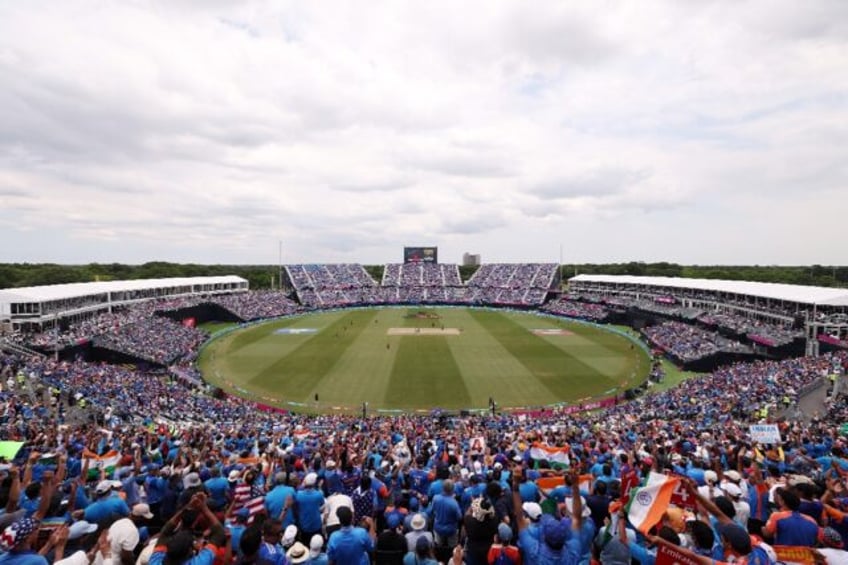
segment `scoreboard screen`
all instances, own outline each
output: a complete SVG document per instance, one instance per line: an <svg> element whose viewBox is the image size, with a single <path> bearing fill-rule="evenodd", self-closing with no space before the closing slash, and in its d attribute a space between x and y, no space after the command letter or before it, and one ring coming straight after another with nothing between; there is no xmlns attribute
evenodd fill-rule
<svg viewBox="0 0 848 565"><path fill-rule="evenodd" d="M437 263L437 247L404 247L404 263Z"/></svg>

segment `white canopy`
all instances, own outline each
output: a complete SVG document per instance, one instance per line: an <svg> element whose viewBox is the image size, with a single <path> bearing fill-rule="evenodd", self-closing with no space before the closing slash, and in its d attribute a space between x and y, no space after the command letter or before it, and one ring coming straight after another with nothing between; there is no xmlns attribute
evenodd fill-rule
<svg viewBox="0 0 848 565"><path fill-rule="evenodd" d="M94 295L109 292L120 292L135 291L198 285L207 285L241 283L247 283L246 279L232 275L224 276L166 278L162 279L147 279L100 282L74 283L16 288L4 289L0 290L0 304L16 302L31 302L36 303Z"/></svg>
<svg viewBox="0 0 848 565"><path fill-rule="evenodd" d="M730 293L776 300L814 305L841 306L848 306L848 289L758 282L670 277L633 276L629 275L594 275L582 274L571 278L568 282L592 282L612 284L653 286L671 289L683 289L722 293Z"/></svg>

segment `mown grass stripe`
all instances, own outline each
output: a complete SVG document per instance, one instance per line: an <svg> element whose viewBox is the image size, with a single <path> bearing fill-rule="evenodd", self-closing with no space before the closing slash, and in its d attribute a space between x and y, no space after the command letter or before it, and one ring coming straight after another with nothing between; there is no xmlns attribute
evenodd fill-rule
<svg viewBox="0 0 848 565"><path fill-rule="evenodd" d="M452 318L449 325L463 328L462 335L455 339L448 340L448 344L465 381L471 396L471 408L487 408L489 397L494 398L499 405L504 407L538 405L552 402L549 390L540 383L521 362L509 352L480 324L471 316L468 310L451 310Z"/></svg>
<svg viewBox="0 0 848 565"><path fill-rule="evenodd" d="M461 372L446 341L452 337L414 335L401 337L397 341L397 352L382 404L404 408L421 407L421 399L430 399L429 406L445 408L467 408L472 400ZM441 325L440 321L413 318L420 309L410 309L403 321L403 327L437 328Z"/></svg>
<svg viewBox="0 0 848 565"><path fill-rule="evenodd" d="M533 333L507 315L500 312L480 310L474 310L470 313L480 324L487 328L495 339L527 368L532 375L551 392L551 400L558 398L579 398L598 389L598 380L610 388L616 387L617 383L569 353L558 348Z"/></svg>
<svg viewBox="0 0 848 565"><path fill-rule="evenodd" d="M251 387L260 388L267 392L283 391L284 396L289 400L308 401L308 393L325 377L343 354L356 340L367 324L377 313L372 310L359 310L348 312L333 323L327 326L295 349L251 378L248 382Z"/></svg>
<svg viewBox="0 0 848 565"><path fill-rule="evenodd" d="M382 408L382 400L387 388L392 367L398 347L386 347L390 339L386 334L388 327L396 327L401 324L401 311L394 309L375 310L375 316L370 323L363 323L363 330L352 345L339 359L324 379L318 382L308 396L312 399L318 394L320 402L329 406L368 402L371 407Z"/></svg>

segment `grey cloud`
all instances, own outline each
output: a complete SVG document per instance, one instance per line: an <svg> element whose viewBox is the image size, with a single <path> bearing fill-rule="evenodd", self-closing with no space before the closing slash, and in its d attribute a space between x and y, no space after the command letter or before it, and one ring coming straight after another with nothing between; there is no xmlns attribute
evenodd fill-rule
<svg viewBox="0 0 848 565"><path fill-rule="evenodd" d="M30 196L30 193L25 191L21 189L8 188L4 188L0 187L0 197L16 197L25 198Z"/></svg>
<svg viewBox="0 0 848 565"><path fill-rule="evenodd" d="M355 183L332 184L331 188L339 191L355 193L378 192L394 192L412 187L412 183L406 180L388 180L384 181L367 182Z"/></svg>
<svg viewBox="0 0 848 565"><path fill-rule="evenodd" d="M455 234L462 235L467 235L485 233L506 226L508 221L500 214L496 212L491 214L471 213L466 216L458 215L447 218L442 221L440 233L447 235Z"/></svg>
<svg viewBox="0 0 848 565"><path fill-rule="evenodd" d="M567 198L607 196L624 192L628 188L649 178L651 174L645 171L630 170L619 168L599 168L580 174L542 182L530 188L529 192L543 198L560 199Z"/></svg>
<svg viewBox="0 0 848 565"><path fill-rule="evenodd" d="M522 4L506 24L506 32L509 42L513 48L528 55L531 59L554 63L558 65L572 63L583 65L588 64L596 64L614 55L618 49L617 45L600 31L602 27L597 23L575 14L573 10L564 10L556 14L545 13L529 10Z"/></svg>
<svg viewBox="0 0 848 565"><path fill-rule="evenodd" d="M452 176L478 178L504 178L512 176L514 172L503 162L481 156L469 155L434 157L421 155L404 161L405 165L411 168L439 173Z"/></svg>

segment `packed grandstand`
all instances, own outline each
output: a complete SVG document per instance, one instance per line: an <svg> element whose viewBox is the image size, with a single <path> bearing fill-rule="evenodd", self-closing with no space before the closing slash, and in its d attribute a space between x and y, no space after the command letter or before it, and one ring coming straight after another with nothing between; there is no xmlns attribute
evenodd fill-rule
<svg viewBox="0 0 848 565"><path fill-rule="evenodd" d="M0 398L2 499L0 561L15 563L301 563L572 563L747 562L845 563L848 559L848 484L848 406L839 386L848 366L843 334L822 341L808 333L846 312L848 293L823 293L637 278L577 277L562 293L556 264L484 265L464 283L455 264L387 264L378 282L360 265L286 265L290 292L249 290L238 279L140 282L131 293L120 287L69 285L61 290L15 289L0 292L7 331L0 343ZM391 304L438 304L518 308L596 323L629 323L656 353L686 367L710 361L710 371L663 391L615 401L588 412L569 407L530 407L516 412L476 414L319 415L260 410L252 400L212 393L193 364L199 348L210 336L194 324L200 314L240 324L324 309ZM803 355L813 338L817 355ZM94 350L113 362L95 361ZM809 409L810 398L827 397Z"/></svg>

